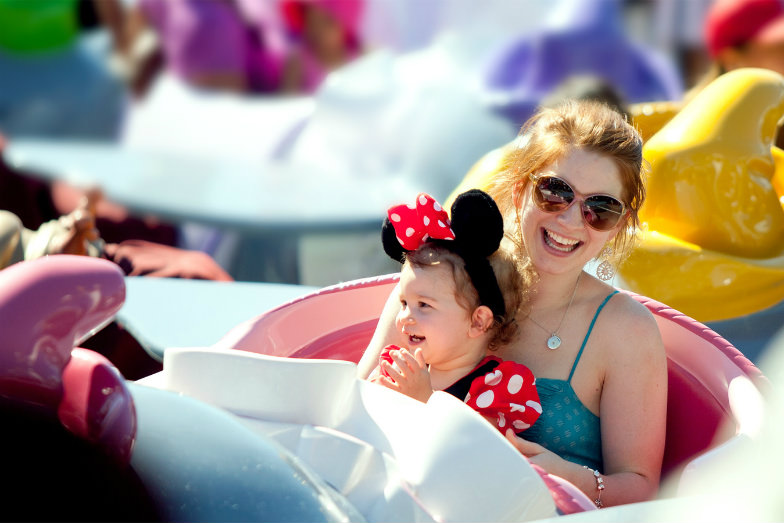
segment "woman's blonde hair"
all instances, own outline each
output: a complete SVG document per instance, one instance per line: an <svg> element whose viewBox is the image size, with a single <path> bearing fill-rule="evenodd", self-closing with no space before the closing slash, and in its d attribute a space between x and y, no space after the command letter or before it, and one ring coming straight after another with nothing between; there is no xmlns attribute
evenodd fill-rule
<svg viewBox="0 0 784 523"><path fill-rule="evenodd" d="M494 315L494 322L490 329L492 333L488 346L489 350L494 350L513 341L518 334L518 326L515 318L521 307L527 302L531 285L535 274L526 259L518 257L517 253L500 248L488 258L503 296L506 313L502 316ZM465 267L465 260L456 253L432 243L426 243L413 251L406 253L404 262L415 268L424 268L441 264L450 267L455 284L455 297L458 303L470 313L481 305L478 293Z"/></svg>
<svg viewBox="0 0 784 523"><path fill-rule="evenodd" d="M541 171L563 157L571 150L576 148L600 154L612 160L618 168L623 186L621 198L628 211L613 241L613 250L620 259L633 243L639 223L638 213L645 198L644 163L642 152L643 142L641 136L623 115L601 102L591 101L567 100L557 106L541 108L521 129L520 138L521 146L508 155L503 169L496 177L488 191L497 203L506 219L514 213L518 216L515 239L520 237L519 213L525 191L530 181L529 175Z"/></svg>

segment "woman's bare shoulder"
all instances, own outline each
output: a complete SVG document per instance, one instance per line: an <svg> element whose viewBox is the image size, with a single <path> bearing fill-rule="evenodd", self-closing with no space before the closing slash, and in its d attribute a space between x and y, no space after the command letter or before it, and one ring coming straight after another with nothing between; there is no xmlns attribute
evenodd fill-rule
<svg viewBox="0 0 784 523"><path fill-rule="evenodd" d="M649 357L659 354L664 355L664 349L660 330L652 312L644 305L626 293L619 292L608 302L603 330L610 340L615 340L615 343L607 343L608 348L613 351L613 355L635 353L640 356ZM638 350L628 351L629 345L634 345Z"/></svg>
<svg viewBox="0 0 784 523"><path fill-rule="evenodd" d="M615 311L613 314L620 314L629 321L634 321L653 322L655 325L655 320L650 310L642 303L626 292L620 291L609 300L608 305L608 310Z"/></svg>

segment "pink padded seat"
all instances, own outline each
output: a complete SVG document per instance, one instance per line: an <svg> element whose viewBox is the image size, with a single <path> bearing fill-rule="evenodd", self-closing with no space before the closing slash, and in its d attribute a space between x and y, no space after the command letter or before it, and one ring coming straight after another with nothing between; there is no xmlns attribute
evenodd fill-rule
<svg viewBox="0 0 784 523"><path fill-rule="evenodd" d="M704 325L650 298L624 291L648 308L654 315L660 329L668 357L669 392L666 442L662 478L675 473L691 459L733 436L737 421L728 399L728 383L737 376L747 376L761 389L767 388L767 381L758 368L722 337ZM381 310L397 280L397 274L354 281L322 289L267 312L236 327L217 343L216 347L238 349L278 356L337 359L358 362L374 331Z"/></svg>
<svg viewBox="0 0 784 523"><path fill-rule="evenodd" d="M343 284L326 287L282 305L236 326L213 346L217 348L237 349L275 356L309 358L339 359L358 362L374 331L384 304L398 280L398 274L354 280Z"/></svg>
<svg viewBox="0 0 784 523"><path fill-rule="evenodd" d="M728 385L734 378L746 375L763 393L769 386L767 380L758 368L730 343L705 325L657 301L640 295L625 291L648 308L653 313L661 332L668 358L668 401L667 428L662 478L674 473L689 460L733 436L737 429L737 420L729 401Z"/></svg>

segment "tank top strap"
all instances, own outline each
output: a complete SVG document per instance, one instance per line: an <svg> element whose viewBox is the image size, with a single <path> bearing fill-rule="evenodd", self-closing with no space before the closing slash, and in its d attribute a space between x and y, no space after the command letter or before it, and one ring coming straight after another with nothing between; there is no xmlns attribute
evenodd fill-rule
<svg viewBox="0 0 784 523"><path fill-rule="evenodd" d="M600 313L611 297L618 293L618 290L614 290L613 292L606 296L597 309L595 314L589 326L589 328L584 339L576 357L570 372L567 382L570 382L578 364L596 321Z"/></svg>

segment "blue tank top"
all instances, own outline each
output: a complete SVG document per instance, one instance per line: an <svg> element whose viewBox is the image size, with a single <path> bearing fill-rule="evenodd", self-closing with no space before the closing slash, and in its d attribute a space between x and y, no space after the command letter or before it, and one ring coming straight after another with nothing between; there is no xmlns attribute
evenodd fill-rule
<svg viewBox="0 0 784 523"><path fill-rule="evenodd" d="M571 385L571 380L599 314L611 297L619 292L616 290L607 296L599 306L594 316L574 362L567 380L540 378L536 379L537 390L543 411L536 423L518 435L525 439L539 444L567 460L601 471L603 467L603 461L601 443L600 419L582 404Z"/></svg>

